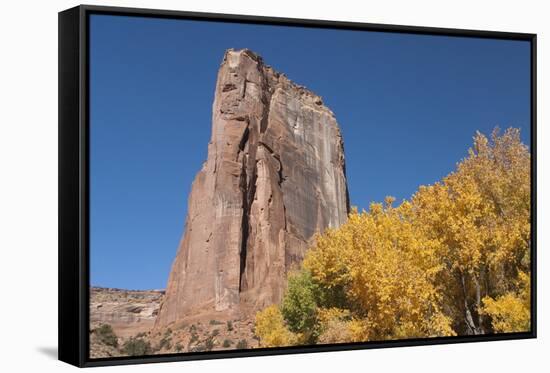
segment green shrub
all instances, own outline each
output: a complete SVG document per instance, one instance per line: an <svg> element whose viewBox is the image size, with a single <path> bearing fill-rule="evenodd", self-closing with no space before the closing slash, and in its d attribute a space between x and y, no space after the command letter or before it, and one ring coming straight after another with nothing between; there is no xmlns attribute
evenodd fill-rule
<svg viewBox="0 0 550 373"><path fill-rule="evenodd" d="M246 349L248 348L248 344L246 340L245 339L241 339L237 344L236 348L239 349Z"/></svg>
<svg viewBox="0 0 550 373"><path fill-rule="evenodd" d="M231 340L227 339L226 338L223 342L223 347L225 347L226 348L231 346L232 342Z"/></svg>
<svg viewBox="0 0 550 373"><path fill-rule="evenodd" d="M143 340L145 339L132 337L124 343L123 347L123 351L126 355L133 356L147 355L152 353L150 342Z"/></svg>
<svg viewBox="0 0 550 373"><path fill-rule="evenodd" d="M210 325L219 325L223 324L223 322L215 320L210 320Z"/></svg>
<svg viewBox="0 0 550 373"><path fill-rule="evenodd" d="M288 285L281 304L280 309L287 326L291 332L303 334L302 335L306 343L316 343L320 331L318 327L317 316L317 311L319 307L326 308L346 308L347 304L344 291L342 287L338 286L331 288L324 288L315 282L309 271L305 270L300 271L292 274L288 277Z"/></svg>
<svg viewBox="0 0 550 373"><path fill-rule="evenodd" d="M183 350L183 346L178 342L174 347L176 351L177 352L181 352Z"/></svg>
<svg viewBox="0 0 550 373"><path fill-rule="evenodd" d="M212 332L212 336L215 336L219 335L219 331L220 333L219 329L214 329Z"/></svg>
<svg viewBox="0 0 550 373"><path fill-rule="evenodd" d="M213 349L214 345L214 338L212 337L208 337L205 342L205 348L207 351L211 351Z"/></svg>
<svg viewBox="0 0 550 373"><path fill-rule="evenodd" d="M106 324L102 324L101 326L96 329L95 330L95 334L96 333L100 341L105 344L113 347L117 347L118 345L118 339L111 326L112 325Z"/></svg>
<svg viewBox="0 0 550 373"><path fill-rule="evenodd" d="M313 281L311 274L307 271L300 271L289 276L288 281L288 286L281 304L281 312L287 324L290 331L297 333L304 333L311 332L316 323L317 300L319 292L319 288Z"/></svg>
<svg viewBox="0 0 550 373"><path fill-rule="evenodd" d="M200 344L194 347L189 350L191 352L202 352L206 351L206 349L204 345Z"/></svg>
<svg viewBox="0 0 550 373"><path fill-rule="evenodd" d="M227 322L227 330L229 331L233 331L233 324L231 320L230 320L228 321Z"/></svg>
<svg viewBox="0 0 550 373"><path fill-rule="evenodd" d="M199 337L197 333L193 332L191 335L191 337L189 342L190 344L195 342L198 341Z"/></svg>
<svg viewBox="0 0 550 373"><path fill-rule="evenodd" d="M159 341L158 350L160 350L164 348L169 349L171 348L171 338L165 337Z"/></svg>

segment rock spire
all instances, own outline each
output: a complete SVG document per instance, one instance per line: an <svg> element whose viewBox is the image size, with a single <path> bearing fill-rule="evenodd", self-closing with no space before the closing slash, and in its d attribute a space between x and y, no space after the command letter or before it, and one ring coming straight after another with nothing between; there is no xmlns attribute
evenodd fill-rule
<svg viewBox="0 0 550 373"><path fill-rule="evenodd" d="M282 299L287 271L300 264L312 235L329 227L336 227L346 221L349 208L342 135L334 115L324 104L320 97L264 64L261 57L248 49L235 50L229 49L225 54L218 73L212 117L212 134L206 161L194 180L188 202L188 211L185 228L169 278L165 296L155 326L166 326L173 322L206 314L219 314L219 319L246 315Z"/></svg>

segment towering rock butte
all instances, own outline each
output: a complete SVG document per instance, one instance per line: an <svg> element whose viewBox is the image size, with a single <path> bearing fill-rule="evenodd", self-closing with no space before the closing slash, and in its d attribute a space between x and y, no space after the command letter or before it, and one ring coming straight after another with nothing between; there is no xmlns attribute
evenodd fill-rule
<svg viewBox="0 0 550 373"><path fill-rule="evenodd" d="M285 279L288 270L300 264L310 239L315 232L341 225L347 218L349 206L342 137L334 115L323 103L320 97L264 64L261 57L249 50L230 50L226 51L218 74L213 107L212 136L208 146L208 158L194 180L188 202L188 212L185 229L169 278L165 295L156 323L157 328L198 315L219 312L220 318L248 315L267 305L280 301L286 284Z"/></svg>

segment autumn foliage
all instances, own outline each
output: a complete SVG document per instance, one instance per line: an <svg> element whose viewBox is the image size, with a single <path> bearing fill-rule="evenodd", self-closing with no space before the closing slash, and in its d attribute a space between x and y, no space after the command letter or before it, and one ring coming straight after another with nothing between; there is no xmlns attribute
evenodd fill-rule
<svg viewBox="0 0 550 373"><path fill-rule="evenodd" d="M382 203L372 203L368 212L353 210L346 223L337 229L329 229L315 238L300 270L289 275L287 291L280 305L271 306L256 315L256 332L263 347L299 344L332 343L525 331L530 330L530 156L528 148L520 141L519 130L510 128L501 135L495 130L490 139L477 132L467 157L457 164L456 170L434 185L421 186L411 199L396 206L393 198L389 197Z"/></svg>

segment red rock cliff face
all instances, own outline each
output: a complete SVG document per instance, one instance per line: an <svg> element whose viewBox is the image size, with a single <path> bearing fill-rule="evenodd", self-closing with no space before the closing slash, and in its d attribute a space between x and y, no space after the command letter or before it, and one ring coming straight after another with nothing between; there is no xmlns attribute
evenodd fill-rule
<svg viewBox="0 0 550 373"><path fill-rule="evenodd" d="M194 180L188 203L188 212L185 229L169 278L165 298L156 321L156 326L164 326L173 322L205 313L220 312L220 317L248 314L263 307L280 301L284 290L286 272L301 262L310 239L315 233L329 227L337 227L346 220L349 208L342 137L335 117L318 96L265 65L259 56L248 50L227 50L219 70L213 107L212 136L208 148L208 158Z"/></svg>

